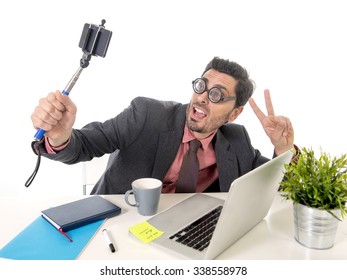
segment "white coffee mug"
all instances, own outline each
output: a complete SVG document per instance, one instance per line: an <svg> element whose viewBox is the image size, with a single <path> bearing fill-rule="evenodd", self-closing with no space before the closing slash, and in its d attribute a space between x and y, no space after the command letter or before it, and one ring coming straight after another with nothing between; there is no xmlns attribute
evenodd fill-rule
<svg viewBox="0 0 347 280"><path fill-rule="evenodd" d="M160 180L153 178L141 178L132 182L132 189L127 191L125 194L125 200L128 205L135 207L137 207L138 213L142 215L149 216L153 215L157 213L159 203L162 187L162 183ZM134 195L135 203L131 203L129 200L129 196L132 194Z"/></svg>

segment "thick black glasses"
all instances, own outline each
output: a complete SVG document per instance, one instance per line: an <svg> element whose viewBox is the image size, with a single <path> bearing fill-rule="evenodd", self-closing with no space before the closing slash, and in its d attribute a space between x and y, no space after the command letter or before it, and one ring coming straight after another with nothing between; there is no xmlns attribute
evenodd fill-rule
<svg viewBox="0 0 347 280"><path fill-rule="evenodd" d="M211 89L207 89L206 82L203 78L196 78L192 83L194 92L198 94L201 94L206 91L208 92L208 97L211 102L216 103L223 101L234 100L238 99L235 97L224 97L224 96L221 89L217 87L212 87Z"/></svg>

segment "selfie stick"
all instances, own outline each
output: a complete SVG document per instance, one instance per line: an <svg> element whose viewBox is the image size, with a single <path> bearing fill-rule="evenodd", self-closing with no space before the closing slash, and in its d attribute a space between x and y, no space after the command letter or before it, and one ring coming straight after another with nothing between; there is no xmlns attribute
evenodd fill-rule
<svg viewBox="0 0 347 280"><path fill-rule="evenodd" d="M92 55L98 56L105 57L110 40L112 35L111 31L105 29L104 25L106 21L102 20L99 26L85 23L79 44L79 47L81 47L83 52L83 56L80 60L80 66L76 73L72 77L68 84L62 92L62 94L69 95L72 89L76 83L80 75L84 68L88 67L90 59ZM37 155L37 162L35 168L33 172L25 183L25 187L29 187L33 181L36 176L38 172L41 160L41 153L40 146L42 142L45 131L39 128L34 136L34 141L32 141L31 146L34 151Z"/></svg>
<svg viewBox="0 0 347 280"><path fill-rule="evenodd" d="M95 53L96 43L99 36L99 34L102 28L104 28L105 20L102 20L102 22L98 29L92 44L90 52L84 49L84 53L80 61L80 66L76 73L74 74L69 82L65 88L62 92L62 94L69 95L71 91L78 79L83 69L87 67L91 58L92 54ZM45 131L44 130L39 128L34 136L34 141L40 141L43 137L45 133Z"/></svg>

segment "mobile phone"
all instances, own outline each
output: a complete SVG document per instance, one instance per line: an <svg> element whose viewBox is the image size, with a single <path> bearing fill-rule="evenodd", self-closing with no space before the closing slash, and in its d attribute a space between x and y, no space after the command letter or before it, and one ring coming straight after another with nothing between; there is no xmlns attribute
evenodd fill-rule
<svg viewBox="0 0 347 280"><path fill-rule="evenodd" d="M79 43L79 47L81 48L83 52L94 56L105 57L107 52L108 47L112 36L112 32L106 29L103 25L105 22L104 20L100 26L93 24L85 23Z"/></svg>

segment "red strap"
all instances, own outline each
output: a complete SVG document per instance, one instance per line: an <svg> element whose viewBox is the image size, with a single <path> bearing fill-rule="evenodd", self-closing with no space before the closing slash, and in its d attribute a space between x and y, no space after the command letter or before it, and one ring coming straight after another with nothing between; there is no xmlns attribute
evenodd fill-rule
<svg viewBox="0 0 347 280"><path fill-rule="evenodd" d="M73 240L60 228L59 227L59 232L63 235L71 242L73 242Z"/></svg>

